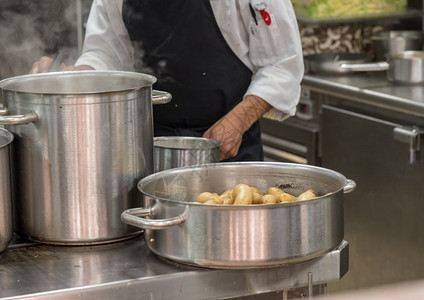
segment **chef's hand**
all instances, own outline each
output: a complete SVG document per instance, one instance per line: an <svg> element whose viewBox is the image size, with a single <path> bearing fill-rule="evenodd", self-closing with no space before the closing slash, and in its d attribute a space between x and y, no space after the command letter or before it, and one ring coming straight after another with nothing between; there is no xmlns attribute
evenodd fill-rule
<svg viewBox="0 0 424 300"><path fill-rule="evenodd" d="M220 149L220 160L231 158L237 155L240 146L242 142L243 135L261 116L273 107L261 98L253 95L250 95L245 98L228 113L218 121L204 133L203 137L218 140L222 142L222 145Z"/></svg>
<svg viewBox="0 0 424 300"><path fill-rule="evenodd" d="M33 64L31 69L29 73L32 74L49 72L50 67L53 61L54 60L50 57L44 56L37 61ZM77 66L71 66L73 65L68 66L62 63L61 64L59 70L60 71L69 71L88 70L92 70L94 69L87 65Z"/></svg>

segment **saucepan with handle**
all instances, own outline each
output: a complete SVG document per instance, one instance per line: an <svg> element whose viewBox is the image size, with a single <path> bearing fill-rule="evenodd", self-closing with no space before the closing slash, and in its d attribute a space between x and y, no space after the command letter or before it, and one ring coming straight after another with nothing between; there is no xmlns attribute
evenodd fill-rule
<svg viewBox="0 0 424 300"><path fill-rule="evenodd" d="M387 55L387 61L371 63L357 64L345 63L340 65L341 68L348 71L358 72L371 71L387 71L387 79L391 82L401 84L415 85L424 83L424 51L402 51L402 52L390 54Z"/></svg>
<svg viewBox="0 0 424 300"><path fill-rule="evenodd" d="M330 53L323 53L304 55L305 73L316 74L335 75L352 73L353 71L341 67L341 65L346 64L361 64L371 62L372 56L365 54L359 53L328 52Z"/></svg>

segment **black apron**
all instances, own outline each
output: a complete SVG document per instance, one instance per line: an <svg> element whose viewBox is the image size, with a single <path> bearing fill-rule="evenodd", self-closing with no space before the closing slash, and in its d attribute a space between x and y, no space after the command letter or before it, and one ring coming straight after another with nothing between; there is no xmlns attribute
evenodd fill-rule
<svg viewBox="0 0 424 300"><path fill-rule="evenodd" d="M166 91L172 93L172 101L168 104L154 105L154 136L200 136L217 121L241 101L250 83L252 73L234 53L227 44L215 20L209 0L124 0L123 9L123 19L134 46L135 54L135 67L136 71L154 75L158 80L154 87L158 90ZM253 126L244 134L238 155L227 161L250 161L263 160L263 154L259 122L255 122Z"/></svg>

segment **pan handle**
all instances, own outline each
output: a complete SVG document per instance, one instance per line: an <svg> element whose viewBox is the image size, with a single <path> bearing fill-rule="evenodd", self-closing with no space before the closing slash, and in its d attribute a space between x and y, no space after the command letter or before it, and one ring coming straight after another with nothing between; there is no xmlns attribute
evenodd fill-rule
<svg viewBox="0 0 424 300"><path fill-rule="evenodd" d="M146 208L134 208L126 210L121 214L121 220L125 223L137 227L144 229L149 229L158 230L165 229L169 227L177 226L186 221L184 215L179 215L175 217L166 219L149 219L143 218L149 216L153 216L153 208L148 207Z"/></svg>
<svg viewBox="0 0 424 300"><path fill-rule="evenodd" d="M350 193L351 192L355 190L356 186L356 185L355 181L351 180L352 179L347 179L347 182L343 189L344 194Z"/></svg>
<svg viewBox="0 0 424 300"><path fill-rule="evenodd" d="M172 100L172 96L170 93L162 91L154 90L152 90L152 103L155 104L164 104L168 103Z"/></svg>
<svg viewBox="0 0 424 300"><path fill-rule="evenodd" d="M0 125L13 125L26 124L31 122L35 122L38 120L38 116L35 112L31 111L29 113L17 115L7 115L8 111L7 108L1 107L0 108Z"/></svg>
<svg viewBox="0 0 424 300"><path fill-rule="evenodd" d="M389 68L389 63L385 62L377 62L375 63L364 63L360 64L352 63L344 63L340 64L340 68L350 71L381 71L388 70Z"/></svg>

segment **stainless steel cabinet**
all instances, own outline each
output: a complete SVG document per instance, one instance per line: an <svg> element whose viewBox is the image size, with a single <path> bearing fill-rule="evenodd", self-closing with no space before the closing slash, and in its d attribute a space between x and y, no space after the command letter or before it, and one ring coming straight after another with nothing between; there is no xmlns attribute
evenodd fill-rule
<svg viewBox="0 0 424 300"><path fill-rule="evenodd" d="M315 165L319 165L318 148L318 133L319 135L318 125L314 123L310 123L295 117L293 117L282 122L277 121L264 118L261 119L262 138L264 154L264 160L269 161L299 163Z"/></svg>
<svg viewBox="0 0 424 300"><path fill-rule="evenodd" d="M411 163L414 154L419 154L419 148L424 149L417 130L412 128L414 124L397 124L386 119L323 104L322 111L321 142L323 167L333 169L356 181L357 187L354 193L345 196L345 238L351 242L349 271L341 281L329 285L329 292L350 289L355 289L424 277L424 158Z"/></svg>

